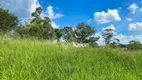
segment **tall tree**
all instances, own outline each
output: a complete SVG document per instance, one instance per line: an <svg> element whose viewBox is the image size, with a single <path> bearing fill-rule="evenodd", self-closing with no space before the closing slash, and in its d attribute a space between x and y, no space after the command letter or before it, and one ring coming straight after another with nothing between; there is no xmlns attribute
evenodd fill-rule
<svg viewBox="0 0 142 80"><path fill-rule="evenodd" d="M90 47L97 47L98 46L97 41L101 38L99 37L90 37L88 41Z"/></svg>
<svg viewBox="0 0 142 80"><path fill-rule="evenodd" d="M36 8L35 12L32 13L32 17L33 17L31 21L30 35L31 34L33 36L35 36L41 39L50 39L54 38L55 34L54 29L51 24L51 20L47 17L44 17L44 19L40 17L42 12L42 8L41 7L37 7L39 8Z"/></svg>
<svg viewBox="0 0 142 80"><path fill-rule="evenodd" d="M51 24L51 20L47 17L44 17L43 21L43 25L41 26L43 39L51 39L55 38L55 31Z"/></svg>
<svg viewBox="0 0 142 80"><path fill-rule="evenodd" d="M17 27L19 20L18 22L18 17L14 15L14 14L9 12L9 10L0 8L0 30L5 33L6 32L11 30L15 28L16 27Z"/></svg>
<svg viewBox="0 0 142 80"><path fill-rule="evenodd" d="M72 27L70 27L66 26L65 28L64 26L63 33L63 39L70 42L74 41L74 36L75 38L74 32Z"/></svg>
<svg viewBox="0 0 142 80"><path fill-rule="evenodd" d="M41 28L43 21L41 17L40 16L42 12L42 8L41 7L37 7L39 8L36 8L35 12L34 12L31 14L32 18L31 23L30 21L31 25L30 23L30 28L29 32L31 36L34 36L40 38L42 37L42 32Z"/></svg>
<svg viewBox="0 0 142 80"><path fill-rule="evenodd" d="M110 44L111 47L114 48L121 46L120 45L120 40L118 38L114 38Z"/></svg>
<svg viewBox="0 0 142 80"><path fill-rule="evenodd" d="M94 28L87 24L85 24L83 22L79 24L78 24L75 29L75 37L77 42L80 43L86 43L87 39L88 38L92 36L95 32Z"/></svg>
<svg viewBox="0 0 142 80"><path fill-rule="evenodd" d="M64 32L60 29L55 29L55 32L58 43L59 42L61 37L62 37L63 33Z"/></svg>
<svg viewBox="0 0 142 80"><path fill-rule="evenodd" d="M42 20L43 21L41 17L40 16L42 12L42 8L41 7L37 7L35 11L36 12L34 12L30 15L34 18L31 20L31 24L42 24Z"/></svg>
<svg viewBox="0 0 142 80"><path fill-rule="evenodd" d="M102 35L105 40L105 44L108 45L110 44L112 38L115 34L115 30L113 29L104 29L102 33Z"/></svg>

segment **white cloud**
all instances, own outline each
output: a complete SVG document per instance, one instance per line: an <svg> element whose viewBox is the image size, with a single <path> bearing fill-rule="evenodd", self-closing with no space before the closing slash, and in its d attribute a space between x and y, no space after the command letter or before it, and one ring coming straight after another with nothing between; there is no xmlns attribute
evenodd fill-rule
<svg viewBox="0 0 142 80"><path fill-rule="evenodd" d="M123 44L128 44L130 42L128 41L134 40L138 41L142 43L142 35L130 36L126 36L122 34L118 35L114 37L117 38L121 41L119 42Z"/></svg>
<svg viewBox="0 0 142 80"><path fill-rule="evenodd" d="M142 35L128 36L122 35L124 34L118 34L120 35L115 35L117 36L113 37L119 39L121 44L128 44L131 40L135 40L141 42L142 44ZM102 37L100 33L99 32L100 39L96 42L101 46L105 45L105 41L103 37Z"/></svg>
<svg viewBox="0 0 142 80"><path fill-rule="evenodd" d="M62 15L64 14L58 13L55 12L53 7L52 6L48 6L47 9L47 11L42 14L43 18L44 16L48 16L51 20L59 18L65 15Z"/></svg>
<svg viewBox="0 0 142 80"><path fill-rule="evenodd" d="M133 3L133 4L128 7L128 9L133 13L131 14L135 14L137 9L139 8L136 3Z"/></svg>
<svg viewBox="0 0 142 80"><path fill-rule="evenodd" d="M16 14L19 18L19 19L23 21L27 20L31 18L31 13L35 11L36 8L40 6L39 2L37 1L39 0L0 0L0 3L3 8L11 10L9 11L12 12ZM52 24L53 28L59 28L59 25L58 25L52 20L55 19L59 18L63 16L63 14L57 13L55 13L52 6L48 6L47 9L47 11L42 13L41 16L42 18L46 16L48 16L52 21L51 26Z"/></svg>
<svg viewBox="0 0 142 80"><path fill-rule="evenodd" d="M105 45L105 41L103 37L101 35L100 38L97 42L98 45L100 46L104 46Z"/></svg>
<svg viewBox="0 0 142 80"><path fill-rule="evenodd" d="M130 25L128 26L130 31L142 31L142 22L137 22L135 23L128 24Z"/></svg>
<svg viewBox="0 0 142 80"><path fill-rule="evenodd" d="M53 28L59 28L59 25L58 25L54 22L52 20L51 24Z"/></svg>
<svg viewBox="0 0 142 80"><path fill-rule="evenodd" d="M126 18L127 21L132 21L132 19L130 18Z"/></svg>
<svg viewBox="0 0 142 80"><path fill-rule="evenodd" d="M102 32L99 32L95 34L94 37L100 37L100 38L97 42L98 45L100 46L104 46L105 45L105 41L103 37L102 36Z"/></svg>
<svg viewBox="0 0 142 80"><path fill-rule="evenodd" d="M63 16L64 16L64 15L60 13L56 13L53 9L55 9L51 6L48 6L46 12L44 12L41 14L41 18L42 17L48 16L52 21L52 22L51 24L53 28L59 28L59 25L58 25L52 20L60 18Z"/></svg>
<svg viewBox="0 0 142 80"><path fill-rule="evenodd" d="M103 28L102 30L109 29L115 30L117 29L113 26L115 25L110 24L112 25L105 27L107 28Z"/></svg>
<svg viewBox="0 0 142 80"><path fill-rule="evenodd" d="M40 6L38 0L4 0L0 1L1 6L6 9L7 9L11 10L9 11L14 13L21 19L27 19L31 17L31 14L34 10L35 12L36 7L39 6Z"/></svg>
<svg viewBox="0 0 142 80"><path fill-rule="evenodd" d="M107 12L101 11L103 12L98 12L94 13L94 15L96 23L101 24L102 24L114 21L121 21L121 17L119 16L118 11L117 9L111 10L109 8Z"/></svg>

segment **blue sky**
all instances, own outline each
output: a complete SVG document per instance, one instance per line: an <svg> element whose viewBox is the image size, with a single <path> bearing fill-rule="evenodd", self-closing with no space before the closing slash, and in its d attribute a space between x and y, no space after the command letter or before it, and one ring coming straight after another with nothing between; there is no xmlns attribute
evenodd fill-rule
<svg viewBox="0 0 142 80"><path fill-rule="evenodd" d="M116 9L122 6L123 4L125 8L126 4L127 6L126 0L117 0L118 1L114 0L69 0L71 1L67 0L39 0L39 1L41 5L44 9L45 11L47 7L47 6L52 5L50 6L54 6L56 12L60 12L64 14L65 16L57 20L56 20L59 25L60 23L61 28L62 27L65 25L72 26L76 26L78 23L84 21L82 22L86 22L90 19L93 19L94 17L94 12L102 11L106 11L109 9L107 8L112 9ZM96 23L90 23L93 25ZM122 13L125 15L127 14ZM130 0L127 0L128 1Z"/></svg>
<svg viewBox="0 0 142 80"><path fill-rule="evenodd" d="M132 13L132 16L130 12L127 8L132 4L135 3L140 6L141 6L141 0L69 0L71 1L65 0L39 0L40 5L42 6L45 11L48 5L49 6L53 6L55 12L59 12L65 15L61 18L54 20L56 23L56 24L60 25L60 29L61 28L65 26L70 26L75 27L78 23L83 22L88 23L88 20L90 20L89 23L90 24L95 27L98 31L101 31L103 27L110 26L108 25L113 24L117 27L115 28L124 28L117 31L119 33L125 33L127 35L131 34L127 31L127 27L129 22L126 21L126 18L129 17L135 18L136 14L134 16ZM96 24L94 20L94 14L95 12L99 12L103 11L107 12L108 9L117 9L122 20L118 22L112 22L104 24ZM135 21L141 21L142 19L141 20L135 19ZM125 31L123 30L126 29Z"/></svg>
<svg viewBox="0 0 142 80"><path fill-rule="evenodd" d="M20 20L25 20L29 18L30 18L30 14L34 11L37 6L41 6L43 9L44 10L42 16L48 16L53 21L52 24L54 26L59 28L63 28L64 26L68 26L75 27L78 23L83 22L84 22L93 26L97 31L97 35L101 35L101 31L106 28L115 28L117 32L116 37L120 39L121 41L122 42L129 43L127 42L134 39L142 42L142 1L140 0L2 0L0 3L4 9L5 8L6 8L18 15Z"/></svg>

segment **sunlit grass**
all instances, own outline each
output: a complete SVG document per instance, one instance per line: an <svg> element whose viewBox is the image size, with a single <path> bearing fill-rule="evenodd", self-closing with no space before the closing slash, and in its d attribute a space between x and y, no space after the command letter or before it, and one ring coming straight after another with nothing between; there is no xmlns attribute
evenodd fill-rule
<svg viewBox="0 0 142 80"><path fill-rule="evenodd" d="M123 51L119 49L112 49L103 47L101 48L77 48L69 46L65 50L60 43L56 44L51 43L43 41L38 41L18 40L5 40L1 39L0 42L0 80L138 80L142 79L142 52L140 51Z"/></svg>

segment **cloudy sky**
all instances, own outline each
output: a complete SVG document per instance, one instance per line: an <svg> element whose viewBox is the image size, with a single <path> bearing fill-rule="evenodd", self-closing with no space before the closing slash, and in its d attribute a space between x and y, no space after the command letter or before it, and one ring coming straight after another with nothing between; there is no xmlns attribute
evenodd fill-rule
<svg viewBox="0 0 142 80"><path fill-rule="evenodd" d="M83 22L84 22L91 25L97 30L97 34L95 35L101 35L101 31L106 28L111 28L116 30L117 32L115 37L120 39L121 41L121 43L128 43L128 41L133 40L141 41L142 43L142 0L0 0L0 6L9 10L14 13L18 16L20 20L26 20L30 18L31 17L30 14L34 11L37 6L41 6L43 9L44 10L41 16L48 16L52 21L53 28L54 27L58 28L62 28L65 26L70 26L75 27L78 23ZM102 39L100 39L100 43Z"/></svg>

